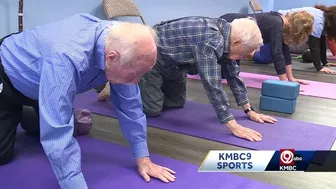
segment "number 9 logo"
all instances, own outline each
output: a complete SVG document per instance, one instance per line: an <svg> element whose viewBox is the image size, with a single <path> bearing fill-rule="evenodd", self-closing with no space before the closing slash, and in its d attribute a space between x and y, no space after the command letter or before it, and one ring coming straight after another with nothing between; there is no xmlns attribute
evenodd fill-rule
<svg viewBox="0 0 336 189"><path fill-rule="evenodd" d="M282 152L280 156L281 161L285 164L289 164L293 162L294 155L291 151L287 150L286 150Z"/></svg>

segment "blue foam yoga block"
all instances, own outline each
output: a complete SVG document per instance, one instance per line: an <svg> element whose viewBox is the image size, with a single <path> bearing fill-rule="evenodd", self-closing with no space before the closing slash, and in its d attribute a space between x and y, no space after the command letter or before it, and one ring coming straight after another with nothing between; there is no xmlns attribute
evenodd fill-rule
<svg viewBox="0 0 336 189"><path fill-rule="evenodd" d="M263 110L278 112L291 114L295 112L296 104L296 99L292 100L289 100L277 98L265 96L261 96L260 99L260 109Z"/></svg>
<svg viewBox="0 0 336 189"><path fill-rule="evenodd" d="M262 96L266 96L284 99L292 100L296 99L299 95L300 89L300 84L295 82L291 82L278 80L267 80L262 83Z"/></svg>

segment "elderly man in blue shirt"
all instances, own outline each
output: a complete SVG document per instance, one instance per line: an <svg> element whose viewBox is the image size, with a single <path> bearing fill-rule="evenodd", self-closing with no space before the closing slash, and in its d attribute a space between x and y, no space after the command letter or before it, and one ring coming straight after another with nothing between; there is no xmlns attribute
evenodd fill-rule
<svg viewBox="0 0 336 189"><path fill-rule="evenodd" d="M73 136L74 128L73 102L76 95L89 90L106 82L110 82L111 95L121 128L131 147L140 173L148 183L150 176L158 178L165 182L175 181L174 171L168 168L157 165L150 161L147 143L146 117L143 112L140 91L137 84L142 76L152 68L156 61L157 49L156 45L157 37L154 31L149 27L141 24L104 21L87 14L78 14L63 20L40 26L30 30L8 36L1 42L0 84L0 164L7 164L14 158L15 133L18 125L21 121L23 105L32 106L39 115L39 126L41 143L62 188L68 189L77 188L83 189L88 188L84 177L81 171L81 159L80 146Z"/></svg>

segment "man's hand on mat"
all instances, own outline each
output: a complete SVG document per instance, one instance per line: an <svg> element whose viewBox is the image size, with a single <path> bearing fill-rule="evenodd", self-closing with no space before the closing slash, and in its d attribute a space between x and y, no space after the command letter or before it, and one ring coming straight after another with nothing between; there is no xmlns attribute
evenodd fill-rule
<svg viewBox="0 0 336 189"><path fill-rule="evenodd" d="M238 124L235 120L230 120L226 125L231 132L237 137L241 138L246 139L253 142L256 141L261 141L262 139L262 135L256 131L253 130L242 126Z"/></svg>
<svg viewBox="0 0 336 189"><path fill-rule="evenodd" d="M175 174L176 173L172 170L166 167L163 167L156 164L152 163L149 157L143 157L145 158L141 158L137 159L138 170L140 174L145 180L147 182L151 181L150 180L150 177L153 177L159 179L165 183L174 182L176 178L173 174Z"/></svg>
<svg viewBox="0 0 336 189"><path fill-rule="evenodd" d="M248 117L252 120L259 123L274 123L278 121L274 118L269 116L263 115L265 114L260 114L253 111L251 111L248 113Z"/></svg>
<svg viewBox="0 0 336 189"><path fill-rule="evenodd" d="M336 72L336 71L325 67L321 69L320 72L322 72L330 74L335 74Z"/></svg>

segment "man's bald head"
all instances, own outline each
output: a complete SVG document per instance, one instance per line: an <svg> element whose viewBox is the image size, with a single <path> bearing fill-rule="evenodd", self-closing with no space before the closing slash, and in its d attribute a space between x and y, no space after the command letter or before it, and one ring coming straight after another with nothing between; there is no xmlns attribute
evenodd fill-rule
<svg viewBox="0 0 336 189"><path fill-rule="evenodd" d="M156 43L158 38L156 33L151 27L141 24L136 23L132 23L120 22L112 25L107 28L107 35L105 41L106 63L106 74L109 81L113 83L138 83L141 76L150 70L154 65L156 61L157 49Z"/></svg>

